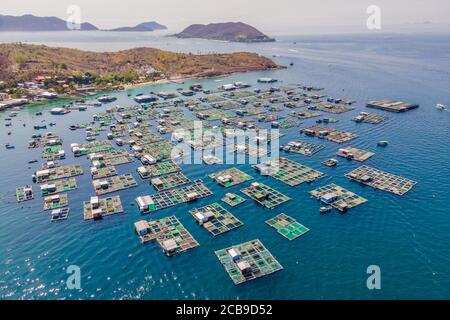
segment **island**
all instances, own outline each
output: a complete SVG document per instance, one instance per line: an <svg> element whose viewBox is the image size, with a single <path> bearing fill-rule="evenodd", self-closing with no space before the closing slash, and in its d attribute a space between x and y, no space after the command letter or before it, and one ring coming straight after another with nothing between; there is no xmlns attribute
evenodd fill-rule
<svg viewBox="0 0 450 320"><path fill-rule="evenodd" d="M159 30L165 30L168 28L167 27L154 21L150 21L152 22L147 22L141 23L133 27L122 27L109 30L107 31L124 32L149 32Z"/></svg>
<svg viewBox="0 0 450 320"><path fill-rule="evenodd" d="M149 32L157 30L165 30L167 27L154 21L141 23L133 27L120 27L108 30L101 30L96 26L90 23L81 23L79 29L69 30L66 20L56 17L40 17L29 14L20 16L0 15L0 32L16 32L14 31L22 32L55 31L109 31L122 32L126 31L139 32Z"/></svg>
<svg viewBox="0 0 450 320"><path fill-rule="evenodd" d="M212 23L207 25L199 24L193 24L185 29L180 33L172 35L178 38L198 38L212 40L217 40L233 42L247 42L251 43L256 42L272 42L276 40L269 37L250 25L240 22L230 22L226 23Z"/></svg>
<svg viewBox="0 0 450 320"><path fill-rule="evenodd" d="M281 69L272 60L254 53L244 52L213 54L174 53L153 48L138 48L114 52L92 52L75 49L51 47L43 45L36 45L16 43L12 44L0 44L0 96L5 97L0 102L5 108L10 102L21 104L38 99L52 99L59 95L80 95L92 94L105 90L121 89L125 86L160 81L178 81L189 78L200 78L227 75L234 73Z"/></svg>

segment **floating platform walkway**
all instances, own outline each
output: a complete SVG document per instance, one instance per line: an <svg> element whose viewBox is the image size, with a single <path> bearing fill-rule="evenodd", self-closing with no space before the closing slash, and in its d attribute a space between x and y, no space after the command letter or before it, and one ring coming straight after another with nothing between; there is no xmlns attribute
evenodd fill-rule
<svg viewBox="0 0 450 320"><path fill-rule="evenodd" d="M300 131L309 136L313 136L328 140L337 143L343 143L354 139L358 137L356 134L348 132L341 131L330 127L318 125L311 126L313 127L303 129Z"/></svg>
<svg viewBox="0 0 450 320"><path fill-rule="evenodd" d="M135 229L142 243L146 243L155 240L159 244L163 251L168 256L172 256L191 249L198 247L199 243L195 239L175 216L171 216L159 220L147 221L142 220L135 223Z"/></svg>
<svg viewBox="0 0 450 320"><path fill-rule="evenodd" d="M57 209L60 208L68 206L69 203L67 194L62 194L58 195L54 195L50 196L44 198L44 211Z"/></svg>
<svg viewBox="0 0 450 320"><path fill-rule="evenodd" d="M236 168L231 168L208 175L211 178L220 185L226 188L228 188L253 180L254 178L250 175Z"/></svg>
<svg viewBox="0 0 450 320"><path fill-rule="evenodd" d="M215 251L215 254L233 282L236 285L262 277L273 273L282 270L282 266L270 252L265 247L259 239L254 240L237 245L221 250Z"/></svg>
<svg viewBox="0 0 450 320"><path fill-rule="evenodd" d="M238 219L230 212L217 203L213 203L204 207L194 209L189 211L196 221L214 236L216 236L227 232L240 227L244 224Z"/></svg>
<svg viewBox="0 0 450 320"><path fill-rule="evenodd" d="M177 172L164 176L162 176L151 179L150 184L154 187L157 192L159 192L179 187L186 184L191 183L191 180L188 178L180 171L181 172Z"/></svg>
<svg viewBox="0 0 450 320"><path fill-rule="evenodd" d="M287 144L287 145L280 147L280 149L286 152L294 153L303 155L308 156L312 156L320 151L325 148L325 146L318 144L311 143L302 141L292 141Z"/></svg>
<svg viewBox="0 0 450 320"><path fill-rule="evenodd" d="M336 155L345 158L349 160L355 160L361 162L363 162L375 155L375 153L352 147L347 147L345 148L339 149Z"/></svg>
<svg viewBox="0 0 450 320"><path fill-rule="evenodd" d="M368 201L368 200L362 197L335 184L332 184L310 191L310 194L317 199L325 204L333 207L342 212L344 212L348 210L364 203Z"/></svg>
<svg viewBox="0 0 450 320"><path fill-rule="evenodd" d="M308 119L316 117L321 116L321 113L319 112L311 111L307 110L309 111L294 111L289 113L290 116L300 119Z"/></svg>
<svg viewBox="0 0 450 320"><path fill-rule="evenodd" d="M101 179L110 177L115 176L117 175L117 171L115 167L113 166L106 166L102 167L98 167L100 168L95 167L91 167L91 175L93 179Z"/></svg>
<svg viewBox="0 0 450 320"><path fill-rule="evenodd" d="M315 104L315 109L329 113L335 114L339 114L347 112L353 110L354 108L348 106L343 104L337 104L325 102L320 102L322 103Z"/></svg>
<svg viewBox="0 0 450 320"><path fill-rule="evenodd" d="M81 145L81 149L85 149L85 154L99 153L104 152L108 152L114 150L114 148L110 142L108 141L94 141Z"/></svg>
<svg viewBox="0 0 450 320"><path fill-rule="evenodd" d="M414 104L401 101L389 100L379 100L375 101L371 101L365 105L369 108L372 108L379 109L391 112L397 112L395 113L405 112L419 107L419 105L418 104Z"/></svg>
<svg viewBox="0 0 450 320"><path fill-rule="evenodd" d="M121 201L120 196L114 196L112 197L104 198L92 197L91 200L83 203L84 211L84 220L90 220L92 219L97 220L101 219L105 216L111 215L124 212L124 210Z"/></svg>
<svg viewBox="0 0 450 320"><path fill-rule="evenodd" d="M27 185L27 186L17 188L16 191L16 196L17 202L22 202L32 200L34 199L34 193L33 188L31 185Z"/></svg>
<svg viewBox="0 0 450 320"><path fill-rule="evenodd" d="M254 165L253 168L258 171L263 175L267 175L272 177L290 186L296 186L302 183L309 183L323 177L325 175L321 172L313 169L291 160L287 158L280 157L279 159L266 161L265 163Z"/></svg>
<svg viewBox="0 0 450 320"><path fill-rule="evenodd" d="M108 166L114 166L126 164L131 163L133 160L130 154L125 150L114 150L114 151L99 153L91 154L90 158L92 162L96 160L100 161L103 165Z"/></svg>
<svg viewBox="0 0 450 320"><path fill-rule="evenodd" d="M175 173L181 171L180 167L172 161L165 161L163 162L158 162L154 164L139 167L137 170L142 179L147 179L157 177L168 174Z"/></svg>
<svg viewBox="0 0 450 320"><path fill-rule="evenodd" d="M289 240L293 240L303 235L309 231L309 229L298 222L293 218L283 213L281 213L275 217L266 221L266 223L284 237Z"/></svg>
<svg viewBox="0 0 450 320"><path fill-rule="evenodd" d="M96 193L98 196L118 191L124 190L130 188L137 187L138 184L132 175L128 174L123 175L111 177L104 179L95 180L92 182Z"/></svg>
<svg viewBox="0 0 450 320"><path fill-rule="evenodd" d="M224 197L220 200L232 207L235 207L245 202L246 200L246 199L238 195L231 193L226 193L225 197Z"/></svg>
<svg viewBox="0 0 450 320"><path fill-rule="evenodd" d="M43 197L56 194L63 192L65 192L72 191L77 189L77 183L75 178L68 178L70 179L66 179L60 180L50 183L43 184L40 186L41 194Z"/></svg>
<svg viewBox="0 0 450 320"><path fill-rule="evenodd" d="M345 175L347 178L372 187L381 190L393 193L397 195L403 195L411 190L418 182L386 172L367 166L362 166Z"/></svg>
<svg viewBox="0 0 450 320"><path fill-rule="evenodd" d="M42 183L78 176L83 174L83 170L81 165L70 165L48 169L37 171L33 176L37 183Z"/></svg>
<svg viewBox="0 0 450 320"><path fill-rule="evenodd" d="M196 180L190 185L171 190L161 192L157 194L147 196L139 197L135 200L138 204L140 211L145 214L153 212L177 205L194 201L198 199L207 197L213 194L211 190L204 184L202 180Z"/></svg>
<svg viewBox="0 0 450 320"><path fill-rule="evenodd" d="M259 204L267 208L272 209L281 204L290 200L289 197L274 189L264 184L258 182L254 182L248 187L241 190L241 192L251 198Z"/></svg>

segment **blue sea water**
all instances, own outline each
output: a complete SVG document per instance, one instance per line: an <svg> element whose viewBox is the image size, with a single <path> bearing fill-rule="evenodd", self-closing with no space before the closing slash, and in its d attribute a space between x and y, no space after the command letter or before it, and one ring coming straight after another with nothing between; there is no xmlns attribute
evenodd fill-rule
<svg viewBox="0 0 450 320"><path fill-rule="evenodd" d="M243 227L215 238L195 223L188 210L218 201L228 191L239 193L241 186L225 190L215 185L207 176L224 166L184 165L183 171L190 179L203 179L215 194L211 197L157 212L146 219L176 215L199 243L200 247L171 258L166 257L156 244L142 245L135 234L133 223L143 218L133 204L136 196L155 192L136 173L137 162L117 168L120 174L133 173L140 187L120 192L126 213L108 217L99 222L83 222L82 205L93 193L87 159L73 158L68 148L71 143L84 141L84 132L68 130L70 124L89 121L98 108L61 117L49 115L49 106L23 110L12 122L12 127L4 127L5 112L0 114L0 298L7 299L444 299L450 298L450 210L448 206L450 169L450 112L435 110L436 103L450 104L450 35L440 34L395 35L391 34L280 37L279 42L266 44L235 44L198 40L182 40L138 34L127 36L93 32L88 35L72 33L16 34L0 35L0 42L24 41L94 50L116 50L140 46L151 46L178 51L204 52L255 51L273 58L278 64L295 65L285 70L232 75L224 78L197 81L209 89L233 81L245 81L255 85L257 77L268 76L282 80L282 84L302 83L324 87L327 95L356 99L356 110L334 117L340 120L333 127L357 133L358 139L346 144L373 151L377 154L367 161L368 165L415 180L419 184L402 197L351 182L343 175L356 167L358 163L343 161L335 168L326 168L319 163L333 156L342 145L300 136L297 127L286 131L281 143L300 138L325 144L326 148L311 158L292 154L287 157L326 173L326 177L309 185L290 187L268 177L261 177L248 166L238 167L261 181L290 196L292 200L272 210L259 207L251 200L231 210L244 223ZM43 120L58 123L51 130L63 136L68 163L81 163L86 173L77 178L79 189L69 193L71 212L68 221L51 224L48 213L43 213L41 197L18 205L14 198L15 187L31 183L31 175L41 164L27 164L30 159L40 159L40 150L27 150L27 142L35 132L32 127ZM284 267L283 271L234 287L213 251L259 238ZM326 215L319 215L320 203L310 197L307 191L329 183L336 183L368 199L368 203L353 209L344 215L333 212ZM386 122L377 126L350 121L357 112L365 110L367 100L382 98L400 99L420 104L420 108L403 114L375 111L389 117ZM281 212L290 215L312 230L295 241L287 241L263 222ZM81 269L81 290L69 290L66 286L66 267L77 264ZM367 270L371 264L381 267L381 290L367 290ZM179 83L135 88L128 92L132 94L179 88ZM119 92L115 104L132 104L126 92ZM385 148L375 147L379 140L387 140L391 143ZM10 141L17 147L8 151L2 146ZM312 125L315 120L305 120L301 127ZM36 117L35 112L42 109L45 117Z"/></svg>

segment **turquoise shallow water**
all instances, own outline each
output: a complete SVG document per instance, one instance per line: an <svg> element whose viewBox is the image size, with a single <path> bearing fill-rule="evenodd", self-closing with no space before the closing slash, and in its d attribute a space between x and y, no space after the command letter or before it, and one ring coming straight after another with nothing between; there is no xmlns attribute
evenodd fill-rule
<svg viewBox="0 0 450 320"><path fill-rule="evenodd" d="M93 193L88 173L76 178L80 189L69 193L71 213L68 220L61 223L50 223L48 214L42 212L40 198L19 206L14 199L14 188L31 183L31 175L40 164L27 164L28 160L40 158L40 151L26 149L27 142L34 131L31 126L43 120L35 115L36 110L26 110L13 119L13 127L3 126L5 113L0 113L0 145L13 141L17 149L0 151L0 299L140 299L357 299L450 298L450 226L448 202L450 167L450 112L435 110L435 103L450 104L449 90L450 76L449 35L407 35L282 37L278 43L254 45L168 39L136 38L132 41L109 36L100 43L95 33L88 37L51 35L42 36L17 34L15 39L0 37L0 41L24 40L99 50L146 45L181 51L220 51L253 50L272 57L281 64L296 63L284 71L241 74L225 78L222 82L245 81L255 84L257 77L270 76L283 80L283 84L302 83L325 87L325 93L334 96L344 96L357 100L355 111L336 116L340 121L332 126L357 133L360 137L347 144L376 152L375 156L367 161L368 165L418 181L414 189L402 197L359 185L342 176L359 164L343 161L338 168L324 168L320 162L334 155L340 145L299 135L298 129L288 129L281 143L300 138L325 144L326 148L311 158L291 154L287 157L326 173L326 177L312 184L291 188L271 178L258 176L248 165L238 167L294 199L273 210L267 210L257 206L250 200L231 211L245 224L242 228L215 238L197 225L187 211L219 200L227 191L238 192L241 186L226 190L215 185L206 175L222 167L183 166L184 173L191 179L202 178L215 194L194 204L183 205L157 212L152 216L157 218L175 214L200 244L198 248L171 258L165 257L156 244L141 245L134 232L133 223L142 218L133 203L136 196L154 192L135 172L138 163L118 167L119 173L133 173L140 186L120 193L126 212L97 222L83 222L81 206ZM284 267L284 271L235 287L212 252L220 248L259 238ZM320 204L308 195L308 190L332 182L347 188L366 198L369 202L342 215L335 212L319 215ZM388 116L388 121L378 126L350 122L354 114L363 110L366 101L380 98L401 99L421 104L420 108L404 114L394 114L377 111ZM84 141L84 133L68 131L69 124L87 121L98 109L57 117L48 114L49 106L43 108L46 121L58 123L51 129L64 137L64 149L69 152L70 143ZM263 222L281 212L291 215L312 231L290 243ZM67 290L65 269L72 264L80 266L82 274L81 291ZM372 292L366 288L366 267L380 265L382 290ZM131 94L161 90L173 90L181 85L170 84L156 87L142 87L131 90ZM86 173L89 168L87 159L76 159L68 152L67 163L82 163ZM132 103L125 92L114 93L118 98L117 104ZM214 79L201 81L205 87L214 88L221 84ZM382 149L375 147L378 140L390 140L390 146ZM311 125L315 120L306 120L301 127Z"/></svg>

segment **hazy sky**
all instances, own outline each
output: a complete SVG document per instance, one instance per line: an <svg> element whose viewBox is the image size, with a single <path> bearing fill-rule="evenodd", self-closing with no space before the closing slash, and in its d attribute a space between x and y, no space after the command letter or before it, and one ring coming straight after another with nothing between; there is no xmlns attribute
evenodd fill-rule
<svg viewBox="0 0 450 320"><path fill-rule="evenodd" d="M179 30L193 23L201 23L235 21L240 21L248 23L266 32L277 31L295 33L304 33L319 27L323 30L332 30L336 27L346 26L355 31L365 29L367 16L366 10L369 5L378 5L382 11L382 24L387 25L410 24L422 24L427 21L436 24L449 24L450 8L450 0L314 0L135 0L0 0L0 14L21 15L27 13L43 16L57 16L61 18L67 18L66 9L71 5L77 5L81 8L82 20L90 22L101 28L110 28L119 26L134 25L141 22L155 20L166 25L172 30Z"/></svg>

